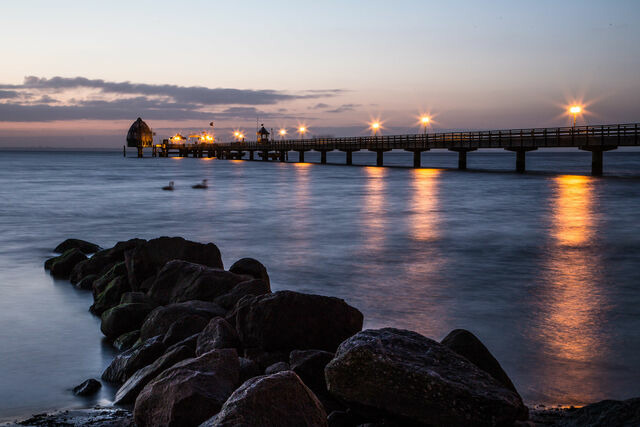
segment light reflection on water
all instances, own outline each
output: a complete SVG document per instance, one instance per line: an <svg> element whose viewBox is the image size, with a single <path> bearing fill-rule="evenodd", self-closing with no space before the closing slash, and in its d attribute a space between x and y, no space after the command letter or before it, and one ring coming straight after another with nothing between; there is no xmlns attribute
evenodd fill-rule
<svg viewBox="0 0 640 427"><path fill-rule="evenodd" d="M256 257L268 267L273 290L288 289L341 297L365 314L365 327L391 326L411 329L438 340L455 328L468 328L478 335L499 360L527 402L576 404L606 398L622 399L640 395L640 335L640 270L639 179L598 179L539 174L485 173L430 169L409 169L193 159L123 159L119 153L0 153L0 159L0 417L70 405L87 405L70 394L69 388L89 377L98 377L111 358L110 349L102 347L98 320L87 312L91 297L51 278L42 271L42 263L56 244L72 235L108 246L131 237L152 238L161 235L180 235L194 240L215 242L221 249L225 266L244 256ZM581 171L590 159L579 153L531 153L531 168ZM628 175L640 170L640 153L607 153L607 168L623 170ZM512 170L513 155L474 153L469 163L493 169ZM422 164L455 165L455 154L428 152ZM385 163L411 165L411 153L385 153ZM375 154L357 153L353 161L375 163ZM206 178L211 188L203 192L190 187ZM171 179L177 184L174 193L159 190ZM329 161L344 161L344 153L329 153ZM108 389L99 398L108 398Z"/></svg>

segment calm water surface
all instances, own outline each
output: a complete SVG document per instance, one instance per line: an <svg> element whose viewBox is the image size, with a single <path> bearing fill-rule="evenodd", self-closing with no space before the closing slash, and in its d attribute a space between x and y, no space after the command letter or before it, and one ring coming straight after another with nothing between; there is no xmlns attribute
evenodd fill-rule
<svg viewBox="0 0 640 427"><path fill-rule="evenodd" d="M196 159L123 159L120 153L0 152L0 419L56 408L110 402L114 391L107 387L93 400L76 399L69 389L89 377L99 377L115 353L102 341L98 320L87 311L92 296L46 274L41 266L57 243L70 236L87 239L108 248L119 240L174 235L219 245L226 267L240 257L255 257L268 266L273 288L340 296L364 312L366 328L389 326L411 329L438 340L455 328L468 328L480 337L502 364L528 403L581 404L601 399L640 396L640 224L640 152L606 152L605 171L617 176L595 179L588 176L590 158L587 153L539 152L527 154L529 174L513 174L514 154L502 153L470 153L469 166L477 171L455 172L456 156L449 153L424 153L424 169L328 166ZM410 153L387 153L387 164L411 165ZM354 163L375 163L374 155L354 153ZM205 191L191 190L190 185L207 178L212 187ZM174 179L177 189L172 194L159 189ZM329 153L329 162L343 162L343 154ZM313 153L307 153L307 161L318 161Z"/></svg>

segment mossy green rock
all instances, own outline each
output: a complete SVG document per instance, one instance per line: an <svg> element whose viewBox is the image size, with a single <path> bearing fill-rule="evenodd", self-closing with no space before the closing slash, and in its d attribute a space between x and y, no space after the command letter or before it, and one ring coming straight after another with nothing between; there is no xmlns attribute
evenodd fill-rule
<svg viewBox="0 0 640 427"><path fill-rule="evenodd" d="M50 259L45 262L45 269L49 269L52 275L59 278L68 278L73 268L79 263L87 259L87 257L80 250L73 248L65 252L60 256Z"/></svg>
<svg viewBox="0 0 640 427"><path fill-rule="evenodd" d="M90 311L97 315L102 315L107 310L118 305L123 293L130 291L130 289L127 278L124 276L120 276L113 279L107 286L95 299L94 304L90 307Z"/></svg>
<svg viewBox="0 0 640 427"><path fill-rule="evenodd" d="M101 318L101 330L103 334L109 338L114 338L131 331L139 329L147 315L150 313L153 308L151 305L143 303L124 303L111 308L103 312Z"/></svg>

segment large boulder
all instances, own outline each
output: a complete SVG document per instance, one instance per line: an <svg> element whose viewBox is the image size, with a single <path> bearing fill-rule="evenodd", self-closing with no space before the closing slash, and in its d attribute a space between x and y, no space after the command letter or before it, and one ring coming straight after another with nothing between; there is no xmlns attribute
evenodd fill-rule
<svg viewBox="0 0 640 427"><path fill-rule="evenodd" d="M324 372L326 366L334 357L333 353L320 350L295 350L290 353L289 366L315 394L328 391L327 390Z"/></svg>
<svg viewBox="0 0 640 427"><path fill-rule="evenodd" d="M141 328L141 339L145 340L157 335L164 336L174 322L182 317L190 315L198 315L208 319L218 316L223 316L226 311L214 303L202 301L189 301L187 302L173 304L158 307L151 312L146 319Z"/></svg>
<svg viewBox="0 0 640 427"><path fill-rule="evenodd" d="M86 255L79 250L74 248L68 250L61 255L50 259L45 262L45 269L49 269L51 273L54 277L64 279L68 278L73 268L79 263L87 259Z"/></svg>
<svg viewBox="0 0 640 427"><path fill-rule="evenodd" d="M465 426L470 425L483 426L512 425L515 421L527 419L527 409L517 394L505 387L491 376L445 346L414 332L390 328L363 331L348 339L340 345L334 359L324 368L328 389L334 396L347 402L364 413L381 413L396 419L433 425Z"/></svg>
<svg viewBox="0 0 640 427"><path fill-rule="evenodd" d="M509 389L516 393L518 392L510 379L504 371L499 363L479 339L475 335L468 331L463 329L456 329L449 333L441 342L441 343L460 355L462 355L478 367L489 374Z"/></svg>
<svg viewBox="0 0 640 427"><path fill-rule="evenodd" d="M153 306L145 303L124 303L109 309L102 313L101 318L101 330L104 335L109 338L116 338L123 334L139 329L147 315L153 310Z"/></svg>
<svg viewBox="0 0 640 427"><path fill-rule="evenodd" d="M587 405L570 413L556 422L553 426L564 427L633 427L640 426L640 397L622 401L614 400L606 400Z"/></svg>
<svg viewBox="0 0 640 427"><path fill-rule="evenodd" d="M164 337L163 340L164 345L168 347L194 335L200 333L207 325L210 319L199 315L192 314L180 318L171 324Z"/></svg>
<svg viewBox="0 0 640 427"><path fill-rule="evenodd" d="M92 290L93 288L93 283L99 278L98 275L94 274L88 274L90 275L86 276L82 279L73 285L78 289L85 290Z"/></svg>
<svg viewBox="0 0 640 427"><path fill-rule="evenodd" d="M91 312L99 316L107 310L116 306L119 305L122 295L130 290L129 284L127 278L124 276L118 276L112 280L100 294L98 294L90 308Z"/></svg>
<svg viewBox="0 0 640 427"><path fill-rule="evenodd" d="M168 350L159 358L151 364L137 371L120 387L115 396L114 404L124 404L133 403L140 392L146 385L160 373L181 361L193 357L193 351L185 346L179 346Z"/></svg>
<svg viewBox="0 0 640 427"><path fill-rule="evenodd" d="M280 351L288 353L293 350L316 349L334 352L341 342L361 330L363 322L363 315L359 310L347 304L344 300L332 297L299 293L291 291L281 291L276 293L241 299L235 309L232 316L243 347L251 351L257 349L263 352L276 352Z"/></svg>
<svg viewBox="0 0 640 427"><path fill-rule="evenodd" d="M197 343L196 354L201 355L215 349L231 348L240 349L240 343L236 330L222 317L217 317L210 320L204 330L199 334Z"/></svg>
<svg viewBox="0 0 640 427"><path fill-rule="evenodd" d="M255 279L261 279L270 289L270 279L266 268L263 264L256 260L252 258L242 258L234 263L229 269L230 272L241 275L246 275L251 277Z"/></svg>
<svg viewBox="0 0 640 427"><path fill-rule="evenodd" d="M271 289L268 283L260 279L251 279L253 280L244 281L239 283L226 293L215 298L213 301L222 307L228 310L232 309L237 303L241 299L246 296L257 296L269 293L271 293Z"/></svg>
<svg viewBox="0 0 640 427"><path fill-rule="evenodd" d="M324 427L328 426L326 413L321 404L312 392L305 386L297 375L291 371L285 371L271 375L255 377L245 382L231 395L217 415L205 422L202 426L211 427L216 426L221 427L242 426L283 427L292 426Z"/></svg>
<svg viewBox="0 0 640 427"><path fill-rule="evenodd" d="M54 252L61 253L65 252L70 249L77 249L86 254L92 254L97 252L102 249L97 245L80 239L69 238L64 241L57 246L54 250Z"/></svg>
<svg viewBox="0 0 640 427"><path fill-rule="evenodd" d="M144 243L145 241L141 239L132 239L127 241L119 242L112 248L99 251L90 258L77 264L73 269L69 278L70 282L74 284L90 274L94 274L101 276L107 272L114 264L124 261L124 253L129 250L133 249L137 245Z"/></svg>
<svg viewBox="0 0 640 427"><path fill-rule="evenodd" d="M124 382L140 369L152 363L164 353L165 348L162 342L162 336L157 336L143 342L124 352L116 356L111 363L102 374L103 379L110 382L119 384Z"/></svg>
<svg viewBox="0 0 640 427"><path fill-rule="evenodd" d="M216 245L212 243L203 244L186 240L180 237L160 237L141 244L125 254L125 258L130 284L134 290L140 289L145 280L156 275L167 262L173 260L182 260L222 270L223 266L220 252Z"/></svg>
<svg viewBox="0 0 640 427"><path fill-rule="evenodd" d="M140 334L139 329L134 331L128 332L121 335L112 342L113 347L120 351L124 351L130 349L135 345L139 338Z"/></svg>
<svg viewBox="0 0 640 427"><path fill-rule="evenodd" d="M92 285L92 291L94 299L101 293L106 289L110 282L119 277L125 279L124 282L128 284L128 279L126 279L126 268L124 262L119 262L110 267L107 271L96 279L94 281Z"/></svg>
<svg viewBox="0 0 640 427"><path fill-rule="evenodd" d="M120 304L129 303L145 303L156 307L157 305L152 299L142 292L127 292L122 295L120 300Z"/></svg>
<svg viewBox="0 0 640 427"><path fill-rule="evenodd" d="M102 385L100 382L94 379L89 379L75 387L72 390L75 395L82 396L89 396L94 394L98 392Z"/></svg>
<svg viewBox="0 0 640 427"><path fill-rule="evenodd" d="M165 304L195 300L212 301L217 297L230 291L236 284L246 280L246 276L241 276L230 272L180 260L176 260L167 262L162 268L148 291L148 295L160 304Z"/></svg>
<svg viewBox="0 0 640 427"><path fill-rule="evenodd" d="M218 413L226 400L237 387L239 383L239 365L237 353L232 348L212 351L194 359L187 359L179 362L163 372L145 386L138 396L135 403L134 414L136 425L140 427L161 425L166 426L196 426Z"/></svg>

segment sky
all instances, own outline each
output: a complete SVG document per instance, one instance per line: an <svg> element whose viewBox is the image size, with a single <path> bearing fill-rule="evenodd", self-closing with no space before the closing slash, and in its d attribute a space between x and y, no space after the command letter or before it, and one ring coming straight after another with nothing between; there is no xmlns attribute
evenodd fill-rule
<svg viewBox="0 0 640 427"><path fill-rule="evenodd" d="M225 141L236 128L252 135L257 119L268 128L286 127L291 134L303 123L313 135L369 135L369 122L380 119L385 134L419 133L419 117L427 113L432 119L431 130L524 128L568 125L567 106L577 102L586 107L579 124L633 123L640 120L640 0L578 1L376 1L268 1L79 1L3 0L0 4L0 58L0 146L121 147L129 125L140 115L161 138L180 131L210 130L209 123L214 120L216 136Z"/></svg>

